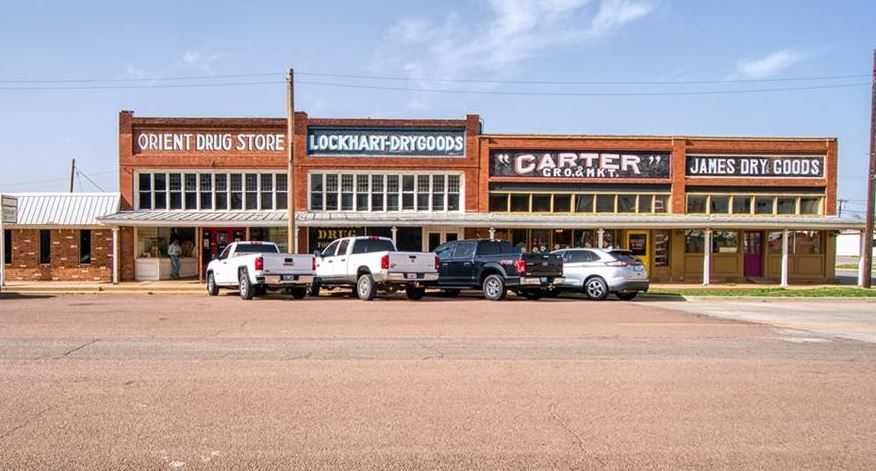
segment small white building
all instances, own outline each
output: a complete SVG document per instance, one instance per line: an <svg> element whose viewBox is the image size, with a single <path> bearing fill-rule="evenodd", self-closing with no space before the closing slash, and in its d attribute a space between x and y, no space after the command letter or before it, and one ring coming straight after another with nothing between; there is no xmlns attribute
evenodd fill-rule
<svg viewBox="0 0 876 471"><path fill-rule="evenodd" d="M837 256L845 256L856 257L860 256L860 249L861 245L860 240L860 232L855 231L841 232L836 238L837 244ZM872 244L874 257L876 255L876 238L875 236Z"/></svg>

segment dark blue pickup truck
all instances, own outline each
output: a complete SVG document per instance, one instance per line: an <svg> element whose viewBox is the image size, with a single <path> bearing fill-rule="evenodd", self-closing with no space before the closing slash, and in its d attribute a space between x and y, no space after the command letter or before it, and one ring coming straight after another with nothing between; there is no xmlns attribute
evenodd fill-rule
<svg viewBox="0 0 876 471"><path fill-rule="evenodd" d="M439 260L439 275L438 286L452 296L458 295L461 289L481 289L485 298L489 300L502 300L509 289L529 299L539 299L556 285L563 282L563 259L557 255L534 253L522 253L505 240L475 239L448 242L436 248L435 252Z"/></svg>

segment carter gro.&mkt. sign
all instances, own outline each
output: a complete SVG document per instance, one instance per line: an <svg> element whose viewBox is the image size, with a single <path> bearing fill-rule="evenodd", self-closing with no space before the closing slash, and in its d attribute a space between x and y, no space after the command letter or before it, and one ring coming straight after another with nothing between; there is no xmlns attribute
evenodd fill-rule
<svg viewBox="0 0 876 471"><path fill-rule="evenodd" d="M498 177L520 177L565 178L571 179L580 178L611 179L650 178L670 178L670 152L599 152L502 150L491 152L490 175Z"/></svg>

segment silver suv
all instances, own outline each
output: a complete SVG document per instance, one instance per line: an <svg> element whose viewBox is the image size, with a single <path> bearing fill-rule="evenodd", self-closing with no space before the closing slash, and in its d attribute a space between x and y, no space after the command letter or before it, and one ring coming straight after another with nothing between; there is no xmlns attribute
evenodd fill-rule
<svg viewBox="0 0 876 471"><path fill-rule="evenodd" d="M621 300L631 300L640 292L646 292L649 288L649 282L645 268L642 262L631 254L629 250L580 248L556 250L552 253L562 256L564 262L563 271L565 282L559 285L559 291L569 291L582 292L591 300L603 300L612 292Z"/></svg>

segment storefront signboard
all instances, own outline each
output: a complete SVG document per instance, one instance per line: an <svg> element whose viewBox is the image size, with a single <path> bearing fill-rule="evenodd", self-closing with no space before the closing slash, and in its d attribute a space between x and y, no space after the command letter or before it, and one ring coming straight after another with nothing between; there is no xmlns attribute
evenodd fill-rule
<svg viewBox="0 0 876 471"><path fill-rule="evenodd" d="M281 152L285 151L285 135L276 133L246 133L212 132L137 132L134 140L135 152Z"/></svg>
<svg viewBox="0 0 876 471"><path fill-rule="evenodd" d="M0 206L2 206L2 212L0 212L0 218L4 224L15 224L17 220L17 199L18 198L6 195L0 195Z"/></svg>
<svg viewBox="0 0 876 471"><path fill-rule="evenodd" d="M394 128L309 127L307 133L307 155L312 156L379 157L420 157L461 158L465 157L465 129L431 128L404 129Z"/></svg>
<svg viewBox="0 0 876 471"><path fill-rule="evenodd" d="M686 163L686 175L690 177L735 177L758 178L824 178L825 156L784 156L766 155L762 156L744 155L688 155Z"/></svg>
<svg viewBox="0 0 876 471"><path fill-rule="evenodd" d="M323 250L333 241L340 238L353 237L365 235L365 227L353 228L321 228L317 227L309 229L309 249L311 252L316 249Z"/></svg>
<svg viewBox="0 0 876 471"><path fill-rule="evenodd" d="M603 179L630 179L635 178L666 179L670 177L670 152L598 152L523 150L498 150L491 152L490 175L496 177L526 177L576 179L580 178Z"/></svg>

